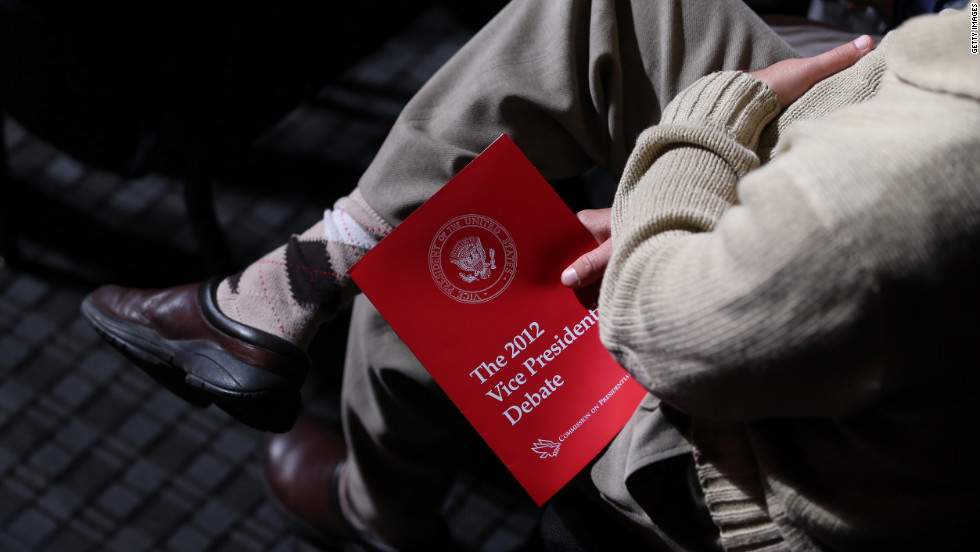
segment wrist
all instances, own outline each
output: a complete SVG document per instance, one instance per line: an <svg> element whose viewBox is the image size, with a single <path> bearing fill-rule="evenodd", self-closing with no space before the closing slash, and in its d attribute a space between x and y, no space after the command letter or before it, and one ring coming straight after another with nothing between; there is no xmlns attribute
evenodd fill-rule
<svg viewBox="0 0 980 552"><path fill-rule="evenodd" d="M712 74L700 79L679 94L666 108L661 121L661 125L676 123L693 124L719 128L735 138L738 142L750 149L755 149L762 130L779 112L779 104L776 95L769 86L753 76L738 71L726 71Z"/></svg>

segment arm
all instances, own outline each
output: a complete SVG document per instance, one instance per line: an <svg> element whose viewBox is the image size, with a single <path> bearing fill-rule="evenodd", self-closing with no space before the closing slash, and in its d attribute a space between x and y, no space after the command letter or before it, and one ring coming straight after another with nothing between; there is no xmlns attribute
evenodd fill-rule
<svg viewBox="0 0 980 552"><path fill-rule="evenodd" d="M964 222L977 198L963 172L951 177L947 164L962 152L976 109L952 107L956 97L943 98L893 79L869 102L840 111L822 121L808 123L789 136L784 151L765 167L755 170L754 141L763 125L776 113L775 98L748 74L724 73L706 78L677 98L665 112L664 123L641 138L614 205L612 221L614 254L604 282L600 305L602 337L607 346L640 383L672 405L694 416L732 420L804 415L842 416L854 411L882 389L884 364L874 356L882 350L879 289L886 282L930 269L929 255L942 250L966 230L935 225L936 216Z"/></svg>
<svg viewBox="0 0 980 552"><path fill-rule="evenodd" d="M797 99L815 83L851 65L873 47L870 37L862 36L852 44L846 44L822 55L804 59L791 59L782 61L751 74L770 86L780 106L785 107ZM609 263L612 253L611 226L611 209L582 210L578 216L600 245L580 257L565 269L561 275L561 282L569 288L580 288L591 284L601 279ZM752 137L753 145L759 137Z"/></svg>

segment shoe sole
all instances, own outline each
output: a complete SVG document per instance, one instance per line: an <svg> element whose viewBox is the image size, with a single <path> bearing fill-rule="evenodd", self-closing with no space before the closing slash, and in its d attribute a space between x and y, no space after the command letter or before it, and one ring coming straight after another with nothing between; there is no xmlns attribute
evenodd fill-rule
<svg viewBox="0 0 980 552"><path fill-rule="evenodd" d="M143 327L110 316L86 299L81 306L81 311L97 333L138 367L163 386L192 405L202 408L214 404L242 423L259 430L280 433L290 430L298 415L301 401L299 388L285 380L236 359L212 342L204 340L168 340ZM223 366L232 366L238 371L272 382L273 388L256 391L244 391L223 386L214 382L224 380L235 380L234 375Z"/></svg>

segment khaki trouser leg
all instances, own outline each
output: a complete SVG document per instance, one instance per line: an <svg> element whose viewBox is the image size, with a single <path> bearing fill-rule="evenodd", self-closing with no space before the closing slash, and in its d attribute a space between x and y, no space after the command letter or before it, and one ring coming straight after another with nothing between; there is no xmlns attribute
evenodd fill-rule
<svg viewBox="0 0 980 552"><path fill-rule="evenodd" d="M344 429L349 448L346 470L347 494L350 504L362 522L384 540L393 545L406 546L427 542L439 519L439 512L464 456L478 437L460 413L365 297L359 295L354 304L343 384L342 400Z"/></svg>
<svg viewBox="0 0 980 552"><path fill-rule="evenodd" d="M663 105L695 80L718 69L759 69L796 53L739 0L515 0L445 64L408 104L357 186L371 207L391 224L400 222L502 133L507 133L549 181L572 177L598 164L619 175L639 134L659 119Z"/></svg>

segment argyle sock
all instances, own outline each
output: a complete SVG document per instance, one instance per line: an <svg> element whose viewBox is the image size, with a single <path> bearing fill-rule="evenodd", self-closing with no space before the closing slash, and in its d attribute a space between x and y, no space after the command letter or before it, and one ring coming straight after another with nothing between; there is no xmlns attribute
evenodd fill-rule
<svg viewBox="0 0 980 552"><path fill-rule="evenodd" d="M305 348L323 322L352 301L358 290L347 274L348 269L392 229L364 200L356 188L350 195L338 200L331 210L326 210L323 219L301 234L292 236L289 241L250 265L241 272L223 280L216 291L219 310L235 321L272 334Z"/></svg>

